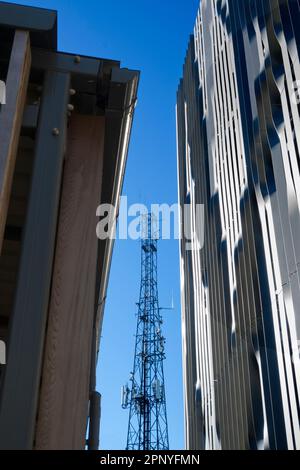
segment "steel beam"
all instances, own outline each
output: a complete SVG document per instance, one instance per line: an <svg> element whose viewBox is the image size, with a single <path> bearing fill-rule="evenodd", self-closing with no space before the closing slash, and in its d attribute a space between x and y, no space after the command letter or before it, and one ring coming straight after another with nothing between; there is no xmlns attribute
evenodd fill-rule
<svg viewBox="0 0 300 470"><path fill-rule="evenodd" d="M99 450L100 421L101 417L101 394L95 391L91 393L90 402L90 409L89 416L90 414L89 429L89 435L87 443L88 445L88 450Z"/></svg>
<svg viewBox="0 0 300 470"><path fill-rule="evenodd" d="M7 39L17 29L27 30L30 34L31 40L31 44L39 47L43 47L53 49L57 49L57 12L53 10L26 6L3 2L0 2L0 34L1 40Z"/></svg>
<svg viewBox="0 0 300 470"><path fill-rule="evenodd" d="M47 72L45 79L37 135L34 168L21 261L9 342L7 364L0 405L0 449L31 449L33 445L44 340L50 290L60 192L62 170L65 146L67 105L69 97L70 75L57 72Z"/></svg>
<svg viewBox="0 0 300 470"><path fill-rule="evenodd" d="M96 106L98 94L100 89L104 96L99 96L100 104L102 100L106 104L106 93L109 87L109 82L112 68L118 68L120 64L118 61L109 60L77 55L73 54L59 52L55 52L39 48L32 48L32 70L38 81L40 76L44 71L49 70L60 72L70 73L72 86L76 90L75 100L77 111L84 106L83 114L94 114L94 107ZM85 98L79 96L83 93Z"/></svg>
<svg viewBox="0 0 300 470"><path fill-rule="evenodd" d="M32 48L32 67L35 69L49 70L49 69L62 72L66 72L97 77L102 63L101 59L87 57L85 56L80 56L73 54L58 52L53 52L48 50L37 48Z"/></svg>

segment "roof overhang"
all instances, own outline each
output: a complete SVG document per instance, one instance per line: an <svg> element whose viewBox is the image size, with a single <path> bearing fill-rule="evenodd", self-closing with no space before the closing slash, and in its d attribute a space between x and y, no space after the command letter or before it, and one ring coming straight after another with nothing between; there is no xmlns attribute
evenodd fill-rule
<svg viewBox="0 0 300 470"><path fill-rule="evenodd" d="M46 48L52 50L57 50L57 12L53 10L20 5L4 2L0 2L0 38L2 41L9 42L12 38L16 29L23 29L30 32L31 42L33 46Z"/></svg>

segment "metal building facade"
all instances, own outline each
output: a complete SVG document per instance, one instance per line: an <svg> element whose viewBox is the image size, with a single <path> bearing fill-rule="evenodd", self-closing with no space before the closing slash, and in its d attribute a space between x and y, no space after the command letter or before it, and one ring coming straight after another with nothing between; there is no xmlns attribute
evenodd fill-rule
<svg viewBox="0 0 300 470"><path fill-rule="evenodd" d="M204 204L204 247L187 251L184 236L180 243L181 266L182 316L186 444L188 449L300 449L299 411L300 385L299 343L300 337L300 289L299 274L300 252L300 123L297 81L300 77L299 54L300 15L298 0L202 0L193 35L190 40L177 98L178 176L180 204L191 204L191 213L195 214L197 204ZM182 217L180 224L182 235L193 218Z"/></svg>

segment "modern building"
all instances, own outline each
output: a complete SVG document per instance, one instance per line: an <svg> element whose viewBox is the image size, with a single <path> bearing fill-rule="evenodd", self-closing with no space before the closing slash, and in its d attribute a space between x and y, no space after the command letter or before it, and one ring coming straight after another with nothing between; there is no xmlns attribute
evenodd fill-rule
<svg viewBox="0 0 300 470"><path fill-rule="evenodd" d="M112 240L98 240L96 234L96 208L101 203L111 203L117 207L122 186L139 79L139 72L122 68L118 61L59 52L57 48L57 12L0 2L0 71L1 89L0 126L0 331L1 351L6 353L6 365L0 364L0 449L81 449L98 447L100 397L95 388L96 360L113 245ZM86 442L87 424L90 432Z"/></svg>
<svg viewBox="0 0 300 470"><path fill-rule="evenodd" d="M194 449L300 449L299 407L300 397L300 372L299 351L300 329L300 171L300 132L299 79L300 17L299 2L295 0L202 0L193 35L190 40L177 97L178 164L179 198L181 204L190 204L191 218L181 217L181 234L187 233L188 225L194 223L197 204L204 204L204 243L200 250L194 242L191 250L186 250L186 238L180 241L181 265L183 352L184 374L186 448Z"/></svg>

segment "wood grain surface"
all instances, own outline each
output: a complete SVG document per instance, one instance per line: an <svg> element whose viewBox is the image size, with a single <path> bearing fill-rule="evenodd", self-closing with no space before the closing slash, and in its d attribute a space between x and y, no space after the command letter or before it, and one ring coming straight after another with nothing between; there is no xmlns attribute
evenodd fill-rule
<svg viewBox="0 0 300 470"><path fill-rule="evenodd" d="M13 177L23 114L26 98L31 62L30 38L28 31L22 31L16 30L10 60L7 78L6 89L6 104L1 106L0 117L0 252L1 254L4 233Z"/></svg>
<svg viewBox="0 0 300 470"><path fill-rule="evenodd" d="M104 139L104 118L96 116L73 115L68 133L68 143L63 182L50 303L38 414L35 445L36 449L84 449L85 439L89 394L90 369L97 261L96 208L100 202Z"/></svg>

